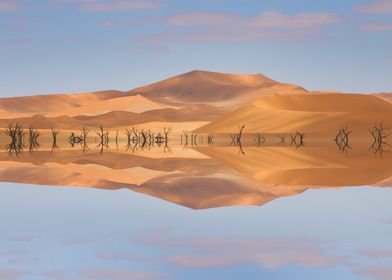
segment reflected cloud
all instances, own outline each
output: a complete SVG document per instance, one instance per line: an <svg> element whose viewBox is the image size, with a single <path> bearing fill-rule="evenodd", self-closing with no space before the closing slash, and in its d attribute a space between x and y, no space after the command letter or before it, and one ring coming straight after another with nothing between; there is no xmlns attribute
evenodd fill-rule
<svg viewBox="0 0 392 280"><path fill-rule="evenodd" d="M336 256L325 253L323 246L326 242L314 240L259 240L237 239L213 239L215 238L175 240L161 234L155 234L141 238L137 243L149 246L156 246L167 252L164 258L166 262L189 268L208 268L233 266L245 264L259 265L269 269L276 269L288 265L293 265L301 267L328 267L338 265L342 260L342 256ZM131 260L131 257L120 254L110 253L106 255L106 259L118 259Z"/></svg>

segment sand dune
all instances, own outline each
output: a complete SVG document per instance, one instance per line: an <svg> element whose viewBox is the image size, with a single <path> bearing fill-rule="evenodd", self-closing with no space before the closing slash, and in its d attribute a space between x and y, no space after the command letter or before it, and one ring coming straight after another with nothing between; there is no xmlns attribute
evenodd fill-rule
<svg viewBox="0 0 392 280"><path fill-rule="evenodd" d="M392 103L392 93L380 93L378 94L374 94L374 96L376 96L382 99Z"/></svg>
<svg viewBox="0 0 392 280"><path fill-rule="evenodd" d="M6 114L9 118L18 117L29 117L33 115L44 115L48 117L87 115L94 115L103 114L115 110L122 110L137 113L143 112L156 109L169 108L173 106L158 104L139 95L130 95L126 93L118 91L102 91L104 92L73 94L55 94L7 98L0 99L0 115Z"/></svg>
<svg viewBox="0 0 392 280"><path fill-rule="evenodd" d="M193 71L182 75L147 86L135 89L128 92L114 91L106 91L90 93L72 94L57 94L33 96L6 98L0 99L0 127L11 121L22 121L30 125L34 124L39 128L47 128L57 122L57 127L64 128L79 126L97 126L101 124L111 127L139 124L144 122L165 121L183 122L192 121L210 121L218 119L231 110L261 97L279 93L295 94L307 92L303 89L293 85L281 84L261 75L242 75L226 74L202 71Z"/></svg>
<svg viewBox="0 0 392 280"><path fill-rule="evenodd" d="M217 110L213 110L205 112L209 106L205 107L176 109L166 108L168 109L160 109L138 113L123 111L112 111L104 114L91 116L82 115L71 117L73 116L47 117L40 115L35 115L31 117L0 119L0 127L5 127L10 123L21 123L26 127L31 127L45 129L52 127L63 129L68 129L86 127L94 127L96 128L102 125L107 128L131 126L152 122L180 123L181 122L203 122L210 121L219 117L221 113Z"/></svg>
<svg viewBox="0 0 392 280"><path fill-rule="evenodd" d="M260 74L252 75L228 74L204 71L193 71L172 78L126 92L116 91L105 91L92 93L72 94L59 94L6 98L0 99L0 126L4 126L11 121L20 121L29 126L33 125L39 128L46 128L54 126L64 129L74 127L89 126L96 127L102 124L107 127L117 127L134 125L149 122L178 122L215 121L230 112L241 107L249 105L264 108L268 105L271 109L287 111L284 107L286 103L291 103L300 108L309 108L301 111L318 112L314 106L323 102L328 107L335 111L349 111L356 102L368 102L365 98L355 97L343 102L348 106L337 110L340 102L329 102L325 100L312 100L304 98L295 99L294 96L301 95L321 95L310 93L301 87L294 85L280 83ZM287 97L278 99L274 104L274 99L268 99L271 104L260 103L260 99L278 94ZM378 97L390 100L390 94L382 94ZM335 96L338 94L324 93L323 96ZM369 99L370 104L376 102Z"/></svg>
<svg viewBox="0 0 392 280"><path fill-rule="evenodd" d="M157 102L172 105L182 106L185 104L201 103L224 107L235 108L246 103L250 100L254 100L264 96L280 93L294 94L299 93L306 93L306 90L300 87L292 85L279 83L260 74L252 75L245 75L227 74L204 71L193 71L150 85L134 89L130 93L142 95Z"/></svg>
<svg viewBox="0 0 392 280"><path fill-rule="evenodd" d="M236 147L200 147L196 150L209 157L182 157L152 158L123 151L110 151L100 154L93 150L85 153L74 151L39 152L27 153L19 158L9 158L4 152L0 158L0 181L59 186L82 186L106 190L127 189L146 194L190 208L197 209L242 205L263 205L273 200L289 196L298 195L311 188L331 188L368 185L390 187L390 179L392 172L392 155L386 154L383 159L375 157L366 147L357 142L352 150L345 155L332 145L325 147L305 147L298 150L292 147L244 147L246 155L241 155Z"/></svg>
<svg viewBox="0 0 392 280"><path fill-rule="evenodd" d="M291 133L299 130L308 134L315 134L324 135L332 140L337 130L344 126L348 126L356 134L362 137L368 135L368 129L372 128L375 124L383 121L387 127L392 127L392 104L373 96L354 94L327 94L323 95L305 95L285 96L277 95L261 99L232 112L220 119L198 129L199 132L208 133L212 132L219 133L228 133L236 131L241 123L246 125L245 133L261 132L268 133Z"/></svg>

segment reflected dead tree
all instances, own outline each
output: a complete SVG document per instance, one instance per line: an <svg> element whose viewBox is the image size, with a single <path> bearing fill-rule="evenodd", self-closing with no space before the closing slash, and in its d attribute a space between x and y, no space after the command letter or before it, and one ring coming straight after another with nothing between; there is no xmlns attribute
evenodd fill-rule
<svg viewBox="0 0 392 280"><path fill-rule="evenodd" d="M278 137L280 140L279 144L285 144L286 142L286 136L284 135L278 135Z"/></svg>
<svg viewBox="0 0 392 280"><path fill-rule="evenodd" d="M390 146L388 142L388 138L390 135L389 129L384 127L383 125L383 121L379 122L381 123L375 125L373 129L369 129L369 132L373 138L373 142L369 149L370 150L372 150L375 155L381 158L383 158L383 154L388 151Z"/></svg>
<svg viewBox="0 0 392 280"><path fill-rule="evenodd" d="M212 135L208 135L207 137L207 141L208 145L210 145L214 144L214 136Z"/></svg>
<svg viewBox="0 0 392 280"><path fill-rule="evenodd" d="M126 148L129 149L130 149L130 148L132 144L132 131L127 128L124 133L125 133L126 137L127 137L127 141Z"/></svg>
<svg viewBox="0 0 392 280"><path fill-rule="evenodd" d="M192 148L197 146L198 144L198 138L200 143L203 143L203 139L197 136L200 136L195 132L190 133L190 135L188 131L183 131L181 137L181 144L183 147L184 148L188 148L189 144Z"/></svg>
<svg viewBox="0 0 392 280"><path fill-rule="evenodd" d="M197 145L197 140L198 134L196 133L192 133L191 136L191 147L196 147Z"/></svg>
<svg viewBox="0 0 392 280"><path fill-rule="evenodd" d="M32 152L40 147L40 144L38 142L38 137L40 136L40 132L32 127L30 127L29 130L29 151Z"/></svg>
<svg viewBox="0 0 392 280"><path fill-rule="evenodd" d="M164 148L164 152L169 152L169 154L172 150L170 146L168 145L169 141L169 135L171 134L172 130L171 126L170 128L168 128L164 127L164 142L165 140L164 145L165 143Z"/></svg>
<svg viewBox="0 0 392 280"><path fill-rule="evenodd" d="M304 146L304 140L305 134L297 131L295 134L292 134L290 135L291 139L291 145L294 145L297 149Z"/></svg>
<svg viewBox="0 0 392 280"><path fill-rule="evenodd" d="M13 123L9 123L6 129L5 130L5 134L9 136L11 139L11 141L6 147L7 152L10 157L18 157L23 153L24 145L24 137L25 133L23 127L20 123L16 123L15 126Z"/></svg>
<svg viewBox="0 0 392 280"><path fill-rule="evenodd" d="M241 140L242 140L243 131L245 127L245 125L241 125L243 126L239 126L239 130L238 133L232 134L230 134L231 140L231 145L238 147L239 147L239 150L242 155L245 155L245 153L243 149Z"/></svg>
<svg viewBox="0 0 392 280"><path fill-rule="evenodd" d="M259 133L256 133L253 140L256 146L259 146L265 143L266 141L266 140L265 136Z"/></svg>
<svg viewBox="0 0 392 280"><path fill-rule="evenodd" d="M89 150L89 148L87 142L87 137L90 131L87 128L83 127L82 130L81 134L82 140L81 144L82 146L82 151L84 152L88 150Z"/></svg>
<svg viewBox="0 0 392 280"><path fill-rule="evenodd" d="M188 147L189 135L188 131L183 131L181 135L181 144L184 148Z"/></svg>
<svg viewBox="0 0 392 280"><path fill-rule="evenodd" d="M117 129L116 134L115 140L116 146L117 151L118 149L118 136L119 132Z"/></svg>
<svg viewBox="0 0 392 280"><path fill-rule="evenodd" d="M87 137L90 131L85 127L83 127L79 135L78 135L73 132L72 131L69 137L69 142L72 148L76 146L74 145L80 145L82 149L83 152L89 150L87 139Z"/></svg>
<svg viewBox="0 0 392 280"><path fill-rule="evenodd" d="M52 154L55 150L59 149L59 146L57 144L57 136L59 133L60 132L55 129L56 128L51 127L50 130L51 128L52 140L52 145L51 152Z"/></svg>
<svg viewBox="0 0 392 280"><path fill-rule="evenodd" d="M349 144L349 138L352 131L349 131L347 126L344 127L340 129L339 130L334 140L337 145L339 149L339 151L341 151L345 153L347 153L350 148L351 150L351 146Z"/></svg>
<svg viewBox="0 0 392 280"><path fill-rule="evenodd" d="M107 150L109 147L109 131L105 131L102 125L101 125L96 133L98 135L99 139L99 143L96 147L100 149L100 153L103 153L105 147Z"/></svg>

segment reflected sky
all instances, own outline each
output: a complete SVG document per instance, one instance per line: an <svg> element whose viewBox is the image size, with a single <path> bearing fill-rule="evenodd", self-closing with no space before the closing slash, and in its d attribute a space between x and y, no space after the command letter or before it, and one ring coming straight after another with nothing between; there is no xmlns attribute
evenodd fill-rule
<svg viewBox="0 0 392 280"><path fill-rule="evenodd" d="M307 191L301 195L275 200L262 207L229 207L196 211L127 190L112 191L80 188L70 188L35 186L2 183L0 190L0 221L2 225L0 239L0 278L9 279L237 279L241 277L248 279L387 279L391 273L392 255L391 237L392 229L392 193L390 189L364 187Z"/></svg>

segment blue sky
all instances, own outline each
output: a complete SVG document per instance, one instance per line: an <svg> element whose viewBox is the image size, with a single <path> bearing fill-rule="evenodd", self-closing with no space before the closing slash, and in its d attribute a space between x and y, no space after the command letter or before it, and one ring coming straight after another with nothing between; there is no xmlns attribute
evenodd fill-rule
<svg viewBox="0 0 392 280"><path fill-rule="evenodd" d="M332 1L297 1L267 0L261 1L207 0L191 1L169 0L52 0L0 0L0 96L14 96L50 93L91 91L109 89L127 90L195 69L234 73L262 73L278 81L298 84L310 90L331 90L362 93L392 91L392 0Z"/></svg>
<svg viewBox="0 0 392 280"><path fill-rule="evenodd" d="M392 246L390 238L392 232L391 205L392 192L389 188L363 187L323 190L311 190L299 195L275 200L261 207L229 207L196 211L151 197L126 190L108 191L83 188L66 188L2 183L0 187L0 220L2 227L0 234L0 278L10 280L131 279L238 279L240 275L244 279L388 279L391 274Z"/></svg>

